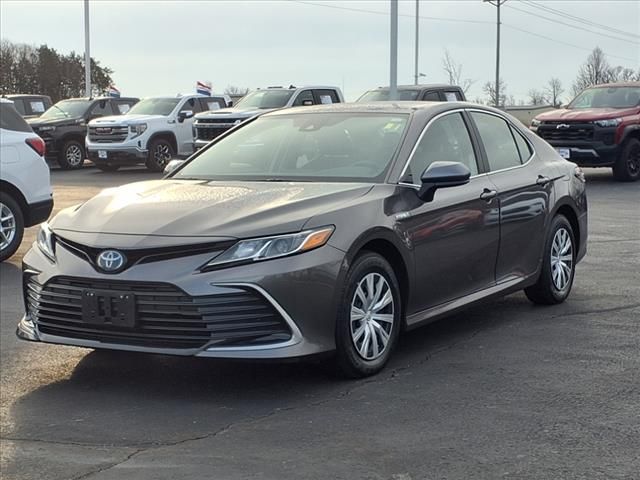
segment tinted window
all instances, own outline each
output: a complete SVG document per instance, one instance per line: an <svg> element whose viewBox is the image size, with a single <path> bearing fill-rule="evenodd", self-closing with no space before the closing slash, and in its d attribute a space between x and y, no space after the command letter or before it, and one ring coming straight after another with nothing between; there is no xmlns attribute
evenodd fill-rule
<svg viewBox="0 0 640 480"><path fill-rule="evenodd" d="M22 117L17 112L12 104L2 102L4 103L0 103L0 128L20 132L31 132L32 130Z"/></svg>
<svg viewBox="0 0 640 480"><path fill-rule="evenodd" d="M436 120L429 126L420 140L412 157L409 166L403 181L416 184L420 183L421 174L434 162L439 161L450 161L462 163L468 167L472 175L476 175L478 171L476 159L469 133L460 112L447 115Z"/></svg>
<svg viewBox="0 0 640 480"><path fill-rule="evenodd" d="M189 111L193 113L193 114L197 113L201 111L201 107L199 102L197 102L195 98L190 98L189 100L185 101L185 102L180 109L180 112L187 112Z"/></svg>
<svg viewBox="0 0 640 480"><path fill-rule="evenodd" d="M520 165L520 156L510 128L506 121L498 117L493 115L475 112L470 113L475 122L480 134L488 159L490 170L495 171Z"/></svg>
<svg viewBox="0 0 640 480"><path fill-rule="evenodd" d="M113 104L117 114L126 114L131 108L131 104L129 103L118 101L114 101Z"/></svg>
<svg viewBox="0 0 640 480"><path fill-rule="evenodd" d="M101 100L94 105L91 110L90 115L92 117L94 117L111 115L115 112L112 110L111 103L107 100Z"/></svg>
<svg viewBox="0 0 640 480"><path fill-rule="evenodd" d="M532 153L533 153L529 144L520 133L515 128L511 127L512 132L516 142L522 163L524 163L530 158Z"/></svg>
<svg viewBox="0 0 640 480"><path fill-rule="evenodd" d="M459 91L445 91L444 93L446 101L451 101L453 102L458 101L462 101L462 96L461 96Z"/></svg>
<svg viewBox="0 0 640 480"><path fill-rule="evenodd" d="M23 101L24 100L18 99L13 101L14 103L14 107L17 111L19 113L22 115L24 115L26 114L25 107Z"/></svg>
<svg viewBox="0 0 640 480"><path fill-rule="evenodd" d="M423 100L428 101L440 101L440 97L438 92L436 91L429 91L431 92L426 92L423 98Z"/></svg>
<svg viewBox="0 0 640 480"><path fill-rule="evenodd" d="M83 116L91 104L89 100L75 99L64 100L57 103L50 108L44 113L42 114L41 118L46 119L50 119L71 118Z"/></svg>
<svg viewBox="0 0 640 480"><path fill-rule="evenodd" d="M316 90L317 102L321 104L326 104L339 103L339 100L336 91L332 90Z"/></svg>
<svg viewBox="0 0 640 480"><path fill-rule="evenodd" d="M301 92L300 92L294 101L293 106L302 106L306 104L314 104L313 92L310 90L305 90Z"/></svg>
<svg viewBox="0 0 640 480"><path fill-rule="evenodd" d="M199 99L202 105L203 111L208 111L221 109L226 107L224 100L220 98L206 98L204 99Z"/></svg>

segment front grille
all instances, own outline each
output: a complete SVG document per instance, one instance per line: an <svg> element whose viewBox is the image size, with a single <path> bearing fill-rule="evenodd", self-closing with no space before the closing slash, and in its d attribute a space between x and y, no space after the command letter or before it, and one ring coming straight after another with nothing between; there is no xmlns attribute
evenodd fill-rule
<svg viewBox="0 0 640 480"><path fill-rule="evenodd" d="M234 124L239 121L238 120L242 121L244 119L232 118L199 118L197 123L204 124Z"/></svg>
<svg viewBox="0 0 640 480"><path fill-rule="evenodd" d="M33 276L27 276L24 281L26 306L40 332L51 335L119 344L159 348L191 349L201 348L210 343L217 347L266 345L285 341L291 338L291 332L286 322L275 308L260 294L249 288L229 287L229 293L192 297L170 284L76 279L64 277L53 278L44 285L37 284ZM102 290L131 293L135 298L135 326L131 328L87 323L83 320L82 305L82 294L87 290Z"/></svg>
<svg viewBox="0 0 640 480"><path fill-rule="evenodd" d="M228 127L212 127L200 125L196 125L196 132L197 140L203 140L208 141L212 140L229 130L233 125L229 125Z"/></svg>
<svg viewBox="0 0 640 480"><path fill-rule="evenodd" d="M546 122L538 126L537 132L540 137L548 141L585 141L592 140L594 136L594 127L592 124L584 123L558 122Z"/></svg>
<svg viewBox="0 0 640 480"><path fill-rule="evenodd" d="M88 136L90 141L97 143L120 143L126 140L128 133L128 126L104 127L100 127L90 126L88 129Z"/></svg>

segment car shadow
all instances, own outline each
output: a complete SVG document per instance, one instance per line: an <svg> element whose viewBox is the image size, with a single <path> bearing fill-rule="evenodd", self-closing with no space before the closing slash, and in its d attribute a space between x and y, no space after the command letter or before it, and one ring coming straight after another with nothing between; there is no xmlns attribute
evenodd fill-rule
<svg viewBox="0 0 640 480"><path fill-rule="evenodd" d="M427 367L431 358L472 338L480 332L500 326L517 318L514 312L526 310L529 302L521 295L514 295L414 330L402 337L400 344L387 368L377 376L359 380L346 380L329 373L330 358L324 357L292 362L253 362L155 355L110 351L89 351L71 370L68 377L37 388L17 400L10 410L11 432L6 432L4 437L93 444L139 445L169 443L210 434L237 422L246 422L266 416L278 411L317 404L343 397L371 382L390 383L400 374ZM56 348L63 352L66 348L34 344L33 348Z"/></svg>

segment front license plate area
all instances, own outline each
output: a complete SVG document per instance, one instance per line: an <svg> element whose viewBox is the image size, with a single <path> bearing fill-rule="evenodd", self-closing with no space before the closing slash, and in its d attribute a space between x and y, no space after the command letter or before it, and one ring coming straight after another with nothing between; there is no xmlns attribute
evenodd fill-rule
<svg viewBox="0 0 640 480"><path fill-rule="evenodd" d="M108 155L106 150L98 150L98 157L101 159L107 159Z"/></svg>
<svg viewBox="0 0 640 480"><path fill-rule="evenodd" d="M571 151L570 148L556 148L556 150L561 157L565 159L570 159L571 155Z"/></svg>
<svg viewBox="0 0 640 480"><path fill-rule="evenodd" d="M84 321L89 324L103 326L124 327L131 328L135 327L135 296L129 292L121 292L98 290L91 290L87 289L82 292L82 309Z"/></svg>

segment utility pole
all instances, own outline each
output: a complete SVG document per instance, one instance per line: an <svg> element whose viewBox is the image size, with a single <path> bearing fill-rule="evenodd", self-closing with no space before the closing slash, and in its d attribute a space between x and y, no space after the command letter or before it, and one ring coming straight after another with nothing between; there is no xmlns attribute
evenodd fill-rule
<svg viewBox="0 0 640 480"><path fill-rule="evenodd" d="M397 64L398 42L398 0L390 0L390 81L389 100L397 100Z"/></svg>
<svg viewBox="0 0 640 480"><path fill-rule="evenodd" d="M415 60L414 64L415 68L414 80L414 84L418 86L419 72L419 65L418 67L419 59L419 0L416 0L415 3Z"/></svg>
<svg viewBox="0 0 640 480"><path fill-rule="evenodd" d="M482 0L496 6L497 10L497 29L496 52L496 68L495 91L496 107L499 107L500 101L500 27L501 23L500 16L500 6L508 0Z"/></svg>
<svg viewBox="0 0 640 480"><path fill-rule="evenodd" d="M90 44L89 17L89 0L84 0L84 19L85 41L85 93L86 97L91 97L91 83Z"/></svg>

